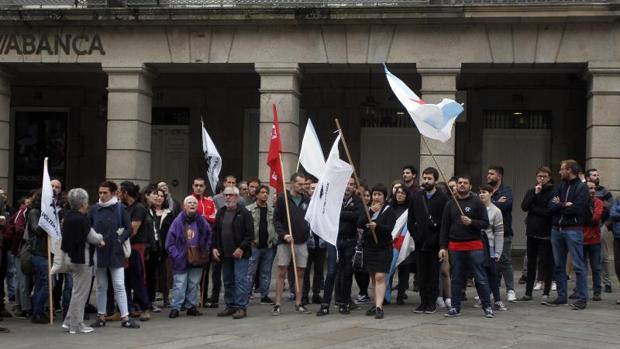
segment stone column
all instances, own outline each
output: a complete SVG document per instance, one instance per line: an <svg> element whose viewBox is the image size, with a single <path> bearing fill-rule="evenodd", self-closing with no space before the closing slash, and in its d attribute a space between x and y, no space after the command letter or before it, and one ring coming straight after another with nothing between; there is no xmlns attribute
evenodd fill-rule
<svg viewBox="0 0 620 349"><path fill-rule="evenodd" d="M269 169L266 164L273 121L272 104L277 106L282 146L282 156L284 167L284 176L286 181L296 169L298 159L300 143L299 138L299 103L300 93L299 82L301 74L297 63L255 63L255 69L261 78L260 93L260 124L258 157L259 155L259 178L267 183L269 179Z"/></svg>
<svg viewBox="0 0 620 349"><path fill-rule="evenodd" d="M13 192L12 188L9 188L10 144L10 106L11 86L8 73L4 72L0 67L0 187L9 193Z"/></svg>
<svg viewBox="0 0 620 349"><path fill-rule="evenodd" d="M618 173L620 166L620 139L617 135L620 131L620 62L613 62L597 63L589 62L588 81L586 138L586 168L597 168L602 178L602 184L616 196L620 195L620 177Z"/></svg>
<svg viewBox="0 0 620 349"><path fill-rule="evenodd" d="M425 67L418 64L416 69L421 76L421 96L427 103L438 103L444 98L455 99L456 89L456 75L460 72L460 68L454 67ZM455 165L455 128L452 129L452 138L445 143L421 136L420 143L420 174L427 166L437 167L431 156L431 152L435 157L447 180L454 175ZM425 145L425 139L430 149Z"/></svg>
<svg viewBox="0 0 620 349"><path fill-rule="evenodd" d="M150 70L144 66L136 66L134 67L104 67L104 71L108 74L107 148L106 155L106 178L118 182L129 180L137 184L142 188L150 182L151 154L151 124L152 102L151 80L155 77Z"/></svg>

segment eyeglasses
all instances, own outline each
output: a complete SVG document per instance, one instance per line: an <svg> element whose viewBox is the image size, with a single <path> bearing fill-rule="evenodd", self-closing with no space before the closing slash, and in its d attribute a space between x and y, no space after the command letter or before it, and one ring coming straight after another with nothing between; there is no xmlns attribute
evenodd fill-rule
<svg viewBox="0 0 620 349"><path fill-rule="evenodd" d="M222 194L226 197L230 197L237 196L237 194Z"/></svg>

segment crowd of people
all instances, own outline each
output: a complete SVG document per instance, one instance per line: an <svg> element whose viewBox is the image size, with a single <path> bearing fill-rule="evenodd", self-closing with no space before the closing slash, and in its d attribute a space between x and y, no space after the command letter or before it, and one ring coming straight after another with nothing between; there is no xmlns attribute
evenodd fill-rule
<svg viewBox="0 0 620 349"><path fill-rule="evenodd" d="M151 318L151 313L169 309L168 317L201 316L201 308L220 308L217 317L247 318L249 301L257 294L261 304L271 304L271 315L280 315L286 296L293 300L295 313L311 314L308 304L318 304L317 316L329 315L334 305L342 315L367 304L366 315L381 319L392 290L388 288L394 248L402 248L392 236L398 218L407 216L405 225L415 244L414 251L397 266L396 305L404 305L413 272L413 288L420 300L412 312L430 314L444 309L446 317L460 316L467 285L474 284L477 292L474 302L488 319L507 309L506 302L532 302L534 289L543 289L541 303L550 306L570 305L575 310L585 309L589 300L602 301L602 292L611 292L608 251L615 253L615 272L620 279L620 203L600 183L597 169L582 170L575 160L564 160L559 168L560 182L553 184L549 167L537 168L533 187L527 191L520 208L527 213L526 226L527 245L523 276L519 281L525 283L525 294L517 298L514 283L512 255L512 226L513 192L504 182L504 169L500 166L489 167L485 183L474 191L471 178L464 174L440 183L438 170L430 166L419 174L414 166L403 166L402 177L389 187L379 184L369 187L350 178L343 197L336 245L331 245L312 232L304 217L318 181L301 173L292 174L287 195L274 193L256 177L238 183L236 176L227 176L216 188L217 195L207 196L207 182L200 177L193 180L191 193L185 198L173 198L166 182L153 183L141 191L135 183L104 181L98 185L98 201L93 205L85 189L77 188L64 192L60 180L51 181L63 235L59 247L68 258L67 273L49 275L48 234L40 226L42 189L30 192L13 211L8 208L5 194L0 191L1 215L0 317L18 317L39 325L50 322L48 308L59 310L63 328L70 333L87 333L116 320L124 327L134 329ZM601 237L601 229L615 233L613 249ZM574 273L576 288L569 294L567 278ZM592 298L588 292L588 264L592 274ZM85 312L97 313L89 326L85 321ZM274 262L275 266L275 295L270 292ZM53 278L53 294L49 298L48 283ZM11 313L5 306L8 301L16 303ZM357 281L358 294L352 294L353 280ZM557 286L557 296L551 300L551 293ZM220 306L222 283L225 296ZM95 307L90 303L95 290ZM503 278L506 292L500 292Z"/></svg>

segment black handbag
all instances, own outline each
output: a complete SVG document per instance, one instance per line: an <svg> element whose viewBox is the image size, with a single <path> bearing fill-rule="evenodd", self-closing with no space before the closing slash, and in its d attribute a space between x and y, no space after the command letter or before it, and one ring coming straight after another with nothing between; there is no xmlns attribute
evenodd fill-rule
<svg viewBox="0 0 620 349"><path fill-rule="evenodd" d="M364 267L363 262L363 240L361 232L358 236L357 242L354 250L354 254L352 260L353 271L356 272L362 272Z"/></svg>

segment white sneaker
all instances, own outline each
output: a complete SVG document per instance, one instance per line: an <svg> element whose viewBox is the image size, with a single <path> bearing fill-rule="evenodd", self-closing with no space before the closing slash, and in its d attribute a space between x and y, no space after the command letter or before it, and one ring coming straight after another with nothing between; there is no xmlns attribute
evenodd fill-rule
<svg viewBox="0 0 620 349"><path fill-rule="evenodd" d="M446 298L445 301L445 305L447 309L448 309L452 308L451 299L452 298Z"/></svg>
<svg viewBox="0 0 620 349"><path fill-rule="evenodd" d="M94 328L81 324L79 330L77 331L73 330L69 330L69 333L72 334L76 334L77 332L82 333L89 333L94 332Z"/></svg>
<svg viewBox="0 0 620 349"><path fill-rule="evenodd" d="M516 301L516 294L514 290L509 290L507 293L507 299L509 302L513 302Z"/></svg>
<svg viewBox="0 0 620 349"><path fill-rule="evenodd" d="M551 290L554 291L558 290L557 289L557 286L555 281L553 281L552 284Z"/></svg>
<svg viewBox="0 0 620 349"><path fill-rule="evenodd" d="M537 281L535 285L533 290L538 291L542 290L543 286L543 283L541 281Z"/></svg>
<svg viewBox="0 0 620 349"><path fill-rule="evenodd" d="M474 299L473 307L476 308L480 308L482 306L481 302L479 298L479 296L475 296Z"/></svg>
<svg viewBox="0 0 620 349"><path fill-rule="evenodd" d="M541 298L541 303L542 305L546 305L548 302L548 298L550 298L546 295L543 295Z"/></svg>
<svg viewBox="0 0 620 349"><path fill-rule="evenodd" d="M446 307L446 303L444 301L442 297L438 297L436 301L436 307L439 308L444 308Z"/></svg>

